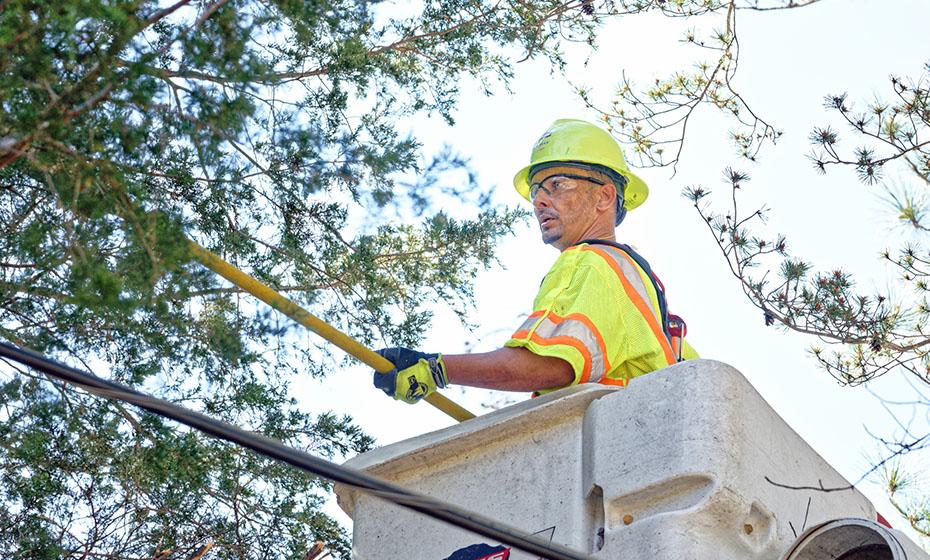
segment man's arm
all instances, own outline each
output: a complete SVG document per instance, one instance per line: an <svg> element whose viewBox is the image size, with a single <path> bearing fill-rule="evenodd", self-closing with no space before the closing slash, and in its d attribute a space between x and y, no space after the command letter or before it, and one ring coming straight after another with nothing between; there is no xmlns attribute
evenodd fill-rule
<svg viewBox="0 0 930 560"><path fill-rule="evenodd" d="M508 391L532 391L566 386L574 380L574 372L571 365L566 361L555 357L540 356L524 348L514 347L505 347L490 352L458 355L443 354L442 358L450 384L461 385Z"/></svg>
<svg viewBox="0 0 930 560"><path fill-rule="evenodd" d="M393 363L396 368L386 373L373 372L373 385L395 399L413 404L440 388L453 384L512 391L531 391L556 388L568 385L574 380L574 372L570 363L559 358L540 356L520 347L505 347L491 352L474 354L454 355L429 354L406 348L391 348L379 350L378 353Z"/></svg>

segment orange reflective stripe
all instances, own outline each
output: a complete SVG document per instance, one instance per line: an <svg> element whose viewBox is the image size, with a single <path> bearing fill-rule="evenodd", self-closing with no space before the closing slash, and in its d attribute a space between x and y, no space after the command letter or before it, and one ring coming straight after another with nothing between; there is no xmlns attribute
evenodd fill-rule
<svg viewBox="0 0 930 560"><path fill-rule="evenodd" d="M580 352L584 360L584 364L582 374L578 383L585 383L589 381L591 372L592 358L588 350L583 343L573 337L563 336L558 336L547 339L540 338L535 332L530 336L530 340L543 346L556 345L560 344L571 346Z"/></svg>
<svg viewBox="0 0 930 560"><path fill-rule="evenodd" d="M541 310L535 312L528 318L524 322L512 338L521 338L526 339L531 331L539 340L564 340L571 339L576 341L570 345L576 349L580 343L586 350L584 354L586 361L584 369L590 373L581 377L578 382L596 382L605 377L610 368L610 364L606 351L606 345L603 338L594 324L587 316L581 313L573 313L563 317L550 310Z"/></svg>
<svg viewBox="0 0 930 560"><path fill-rule="evenodd" d="M585 315L581 313L574 313L561 317L551 310L547 316L554 322L558 324L567 320L577 320L584 324L591 332L594 336L600 349L603 359L604 371L604 375L611 370L611 368L606 349L606 345L599 331L591 320Z"/></svg>
<svg viewBox="0 0 930 560"><path fill-rule="evenodd" d="M579 383L586 383L590 379L592 359L590 353L583 343L575 338L566 336L560 336L544 339L535 333L530 334L528 330L519 330L511 337L515 339L527 339L542 346L548 346L561 344L573 347L580 352L584 360L584 364L582 374Z"/></svg>
<svg viewBox="0 0 930 560"><path fill-rule="evenodd" d="M624 378L614 379L605 377L598 383L606 385L626 387L628 384L628 379Z"/></svg>
<svg viewBox="0 0 930 560"><path fill-rule="evenodd" d="M633 286L611 256L602 249L594 246L586 245L582 249L594 252L602 257L615 272L629 298L637 308L656 338L665 356L668 365L676 364L676 361L668 340L658 323L651 305L645 301ZM625 257L630 258L622 251L616 251Z"/></svg>
<svg viewBox="0 0 930 560"><path fill-rule="evenodd" d="M536 323L536 319L543 315L546 311L534 311L520 326L517 330L518 332L530 330L534 325ZM517 337L515 333L511 338L524 338L522 337Z"/></svg>

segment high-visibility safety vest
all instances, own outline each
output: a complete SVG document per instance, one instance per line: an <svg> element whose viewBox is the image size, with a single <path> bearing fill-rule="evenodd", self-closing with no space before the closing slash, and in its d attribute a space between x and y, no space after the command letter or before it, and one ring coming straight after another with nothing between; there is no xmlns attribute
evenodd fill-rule
<svg viewBox="0 0 930 560"><path fill-rule="evenodd" d="M543 280L533 305L534 311L504 345L511 347L524 347L538 355L561 358L570 363L575 375L573 383L597 383L624 386L633 378L673 364L682 359L693 359L699 356L682 337L679 344L669 333L669 318L662 286L644 259L627 246L601 240L587 240L563 251Z"/></svg>

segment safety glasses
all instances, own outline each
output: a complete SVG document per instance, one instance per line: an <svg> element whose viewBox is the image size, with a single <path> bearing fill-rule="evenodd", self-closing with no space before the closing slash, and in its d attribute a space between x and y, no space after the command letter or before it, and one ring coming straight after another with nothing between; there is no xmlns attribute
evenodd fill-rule
<svg viewBox="0 0 930 560"><path fill-rule="evenodd" d="M544 181L531 184L529 192L530 200L534 200L540 191L544 192L551 197L563 192L571 190L577 187L577 183L565 181L559 179L568 179L586 181L602 186L607 183L587 176L568 174L558 174L546 178Z"/></svg>

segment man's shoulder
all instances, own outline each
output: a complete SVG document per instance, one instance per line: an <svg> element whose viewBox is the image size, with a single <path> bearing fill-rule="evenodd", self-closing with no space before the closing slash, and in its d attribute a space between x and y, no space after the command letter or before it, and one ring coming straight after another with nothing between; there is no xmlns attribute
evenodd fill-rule
<svg viewBox="0 0 930 560"><path fill-rule="evenodd" d="M563 251L552 265L551 270L576 267L596 264L603 259L595 252L591 250L591 245L587 244L580 244L570 247Z"/></svg>
<svg viewBox="0 0 930 560"><path fill-rule="evenodd" d="M555 278L578 277L580 272L591 270L604 274L608 273L611 267L610 262L620 249L605 245L589 243L584 243L569 248L562 252L552 266L547 274L547 278Z"/></svg>
<svg viewBox="0 0 930 560"><path fill-rule="evenodd" d="M554 266L564 259L565 264L584 265L600 265L607 264L617 259L636 255L635 251L632 247L614 242L604 241L585 241L564 251L556 262Z"/></svg>
<svg viewBox="0 0 930 560"><path fill-rule="evenodd" d="M564 251L553 265L546 277L559 278L563 280L567 277L581 278L586 275L578 273L586 271L596 271L597 275L604 279L618 279L624 277L643 280L652 274L648 262L631 247L613 242L583 242Z"/></svg>

